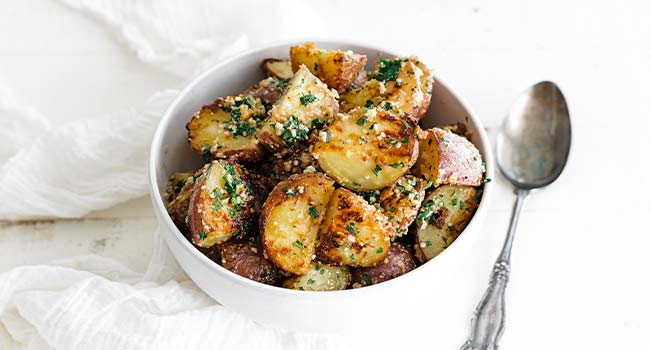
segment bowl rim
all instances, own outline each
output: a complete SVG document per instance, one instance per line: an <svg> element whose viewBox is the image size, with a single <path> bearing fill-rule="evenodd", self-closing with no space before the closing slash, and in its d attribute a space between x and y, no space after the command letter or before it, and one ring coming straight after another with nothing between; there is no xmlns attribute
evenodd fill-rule
<svg viewBox="0 0 650 350"><path fill-rule="evenodd" d="M347 46L363 47L367 51L373 50L381 54L394 57L403 57L400 53L372 44L367 44L347 39L329 38L299 38L272 42L261 45L255 46L217 62L198 75L192 78L181 90L165 110L156 127L151 143L149 155L149 186L150 196L160 224L165 225L173 232L173 238L179 241L183 248L189 250L191 255L202 264L238 284L282 297L318 299L334 298L362 293L378 293L399 284L408 278L413 279L438 265L433 262L440 261L449 255L449 251L456 251L453 247L469 239L462 233L476 231L481 220L475 219L487 215L488 206L492 196L494 181L484 183L482 198L475 213L470 221L458 238L446 249L433 259L402 275L384 282L364 287L333 291L326 291L308 292L264 284L244 277L226 269L203 254L187 240L173 222L167 211L162 197L157 186L158 181L155 169L164 147L162 141L164 132L169 128L173 113L190 92L197 84L229 64L244 57L273 48L294 45L310 41L316 45ZM482 154L486 167L486 178L494 179L494 164L491 143L481 121L472 108L458 92L445 82L436 72L432 71L435 84L439 84L453 96L467 113L467 118L473 120L477 130L472 130L482 142L484 150Z"/></svg>

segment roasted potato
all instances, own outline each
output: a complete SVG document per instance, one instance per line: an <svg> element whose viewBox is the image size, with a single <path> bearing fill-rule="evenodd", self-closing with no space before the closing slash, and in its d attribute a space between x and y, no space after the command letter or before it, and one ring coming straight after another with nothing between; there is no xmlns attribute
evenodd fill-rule
<svg viewBox="0 0 650 350"><path fill-rule="evenodd" d="M199 247L207 248L227 240L233 236L245 233L251 229L251 222L257 210L255 196L250 185L246 171L239 164L226 160L215 160L204 167L202 173L195 181L189 204L188 215L188 221L192 242Z"/></svg>
<svg viewBox="0 0 650 350"><path fill-rule="evenodd" d="M200 111L196 113L187 125L189 145L191 149L207 158L228 158L243 161L255 161L261 158L262 150L254 136L255 132L265 117L266 111L261 99L249 94L230 96L216 101L212 104L204 106Z"/></svg>
<svg viewBox="0 0 650 350"><path fill-rule="evenodd" d="M379 196L379 201L382 212L387 216L390 222L394 222L396 225L395 237L399 237L408 233L408 228L415 219L425 195L426 180L407 174L398 179L393 185L382 190Z"/></svg>
<svg viewBox="0 0 650 350"><path fill-rule="evenodd" d="M352 279L352 287L356 288L379 283L398 277L414 269L416 266L412 256L406 248L401 243L392 243L384 260L376 266L371 267L353 268L350 270Z"/></svg>
<svg viewBox="0 0 650 350"><path fill-rule="evenodd" d="M416 218L416 239L414 247L417 258L423 263L433 258L449 246L460 234L472 217L478 205L478 190L474 187L450 185L444 185L437 188L427 196Z"/></svg>
<svg viewBox="0 0 650 350"><path fill-rule="evenodd" d="M330 291L346 289L349 284L351 279L348 267L344 266L332 266L324 264L314 263L307 272L303 275L289 278L282 282L282 286L286 288L299 290L312 291Z"/></svg>
<svg viewBox="0 0 650 350"><path fill-rule="evenodd" d="M429 70L415 57L407 58L382 59L377 62L375 70L372 74L373 78L361 86L341 95L341 111L346 112L361 106L368 107L378 106L385 109L391 110L400 115L420 119L425 113L428 108L431 98L432 76Z"/></svg>
<svg viewBox="0 0 650 350"><path fill-rule="evenodd" d="M323 220L328 203L334 191L334 181L323 174L298 174L290 177L286 180L279 183L271 192L263 206L259 221L263 244L265 251L271 260L279 267L285 271L299 275L305 274L309 271L316 247L316 242L320 224Z"/></svg>
<svg viewBox="0 0 650 350"><path fill-rule="evenodd" d="M325 218L321 226L318 245L316 249L316 258L322 262L337 265L357 266L364 267L373 266L384 260L390 245L390 237L394 227L382 213L373 206L369 204L360 196L344 188L339 188L334 193L330 201Z"/></svg>
<svg viewBox="0 0 650 350"><path fill-rule="evenodd" d="M230 240L216 246L216 250L218 254L218 262L225 268L239 275L258 282L271 285L277 285L282 276L275 265L263 257L262 250L256 243L250 240Z"/></svg>
<svg viewBox="0 0 650 350"><path fill-rule="evenodd" d="M415 134L416 123L408 117L403 119L390 112L380 109L357 108L348 114L339 114L329 127L319 133L320 137L317 142L313 145L312 154L318 161L321 168L343 186L356 191L364 191L380 189L390 185L409 170L417 158L419 142Z"/></svg>
<svg viewBox="0 0 650 350"><path fill-rule="evenodd" d="M364 69L367 59L366 55L356 54L350 51L332 50L326 50L315 48L312 42L308 42L303 45L295 46L291 47L290 51L291 63L294 71L297 71L301 65L305 65L310 71L328 86L336 90L340 93L344 91L352 84L359 73Z"/></svg>
<svg viewBox="0 0 650 350"><path fill-rule="evenodd" d="M167 210L172 220L180 231L185 235L189 234L189 228L187 222L187 217L191 195L192 195L194 184L194 178L192 173L177 173L172 176L168 184L165 196L167 203Z"/></svg>
<svg viewBox="0 0 650 350"><path fill-rule="evenodd" d="M290 61L271 58L267 58L269 59L264 59L261 63L261 67L267 77L273 77L281 80L293 78L293 74L292 65Z"/></svg>
<svg viewBox="0 0 650 350"><path fill-rule="evenodd" d="M480 153L472 143L465 138L450 131L437 128L433 128L426 131L424 139L420 143L420 155L412 170L414 174L432 181L434 186L445 184L475 186L480 186L483 179L484 167Z"/></svg>
<svg viewBox="0 0 650 350"><path fill-rule="evenodd" d="M267 111L270 110L272 105L279 100L282 95L286 90L289 79L280 80L274 77L268 77L249 88L244 94L247 95L251 95L260 99L266 108Z"/></svg>
<svg viewBox="0 0 650 350"><path fill-rule="evenodd" d="M309 71L306 67L302 66L287 85L286 91L269 112L269 117L258 131L255 137L272 152L277 152L307 140L311 131L315 129L320 129L332 119L338 111L338 95L335 91L330 89L313 75Z"/></svg>

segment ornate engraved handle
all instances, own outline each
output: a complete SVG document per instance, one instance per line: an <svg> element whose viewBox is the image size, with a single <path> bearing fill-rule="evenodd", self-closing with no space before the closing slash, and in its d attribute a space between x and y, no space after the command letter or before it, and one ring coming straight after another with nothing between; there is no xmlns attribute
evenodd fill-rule
<svg viewBox="0 0 650 350"><path fill-rule="evenodd" d="M505 291L509 276L510 268L510 256L514 235L516 228L519 214L523 206L529 190L516 190L517 198L514 206L507 237L500 255L495 264L492 272L489 285L482 299L475 310L469 338L461 348L461 350L494 350L498 349L498 343L505 325Z"/></svg>

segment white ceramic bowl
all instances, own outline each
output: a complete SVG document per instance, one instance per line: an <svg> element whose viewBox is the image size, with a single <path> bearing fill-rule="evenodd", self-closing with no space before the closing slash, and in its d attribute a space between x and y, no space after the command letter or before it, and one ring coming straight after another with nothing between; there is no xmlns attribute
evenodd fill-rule
<svg viewBox="0 0 650 350"><path fill-rule="evenodd" d="M461 291L467 289L473 280L456 275L455 266L470 254L471 242L480 231L492 190L492 184L486 184L482 200L472 220L456 241L436 258L411 272L392 280L364 288L331 292L308 292L285 289L261 284L232 273L204 256L187 241L175 226L166 211L162 196L168 179L174 172L196 170L200 165L200 158L188 150L186 124L191 117L202 105L210 103L217 97L238 94L264 77L258 65L263 58L287 58L292 42L272 45L247 51L217 64L191 82L176 98L166 111L155 132L150 153L150 174L151 196L163 237L178 262L193 281L205 292L220 303L259 322L289 329L316 331L337 331L370 327L376 330L394 326L396 320L404 320L416 313L430 308L434 314L431 324L445 325L445 315L435 314L436 310L445 310L442 304L454 303ZM435 76L431 106L421 123L426 127L463 121L474 134L473 141L481 152L487 165L487 176L493 178L493 162L489 141L480 121L469 107L440 77ZM316 47L349 50L368 55L368 68L380 57L393 57L402 55L381 49L338 40L336 41L315 41ZM415 46L409 54L417 54L419 48ZM365 315L360 323L359 315Z"/></svg>

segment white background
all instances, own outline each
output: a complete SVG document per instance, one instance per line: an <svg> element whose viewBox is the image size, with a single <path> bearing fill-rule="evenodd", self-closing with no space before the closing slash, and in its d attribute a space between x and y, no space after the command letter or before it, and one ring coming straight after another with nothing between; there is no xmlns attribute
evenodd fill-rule
<svg viewBox="0 0 650 350"><path fill-rule="evenodd" d="M615 349L647 347L650 309L650 230L646 222L650 215L649 164L650 138L650 7L644 2L598 1L484 1L390 2L372 1L372 5L342 1L313 5L326 19L327 29L296 28L295 37L303 38L317 33L375 44L420 56L461 93L474 108L490 131L496 129L516 95L530 84L546 78L558 82L569 100L574 136L569 164L556 184L531 196L522 215L513 255L513 273L508 292L507 329L501 343L502 349ZM143 64L98 22L52 1L5 1L0 4L0 85L12 89L16 95L52 118L53 123L96 116L140 104L152 93L165 88L181 86L184 81ZM19 265L39 263L90 251L118 258L137 270L143 270L151 250L151 235L157 225L146 197L76 220L0 224L0 272ZM476 281L473 294L478 301L506 230L513 195L500 177L496 179L499 187L480 240L475 245L476 259L485 263L485 279ZM435 332L439 336L462 340L467 329L448 329ZM285 17L268 21L290 21L300 13L287 13Z"/></svg>

